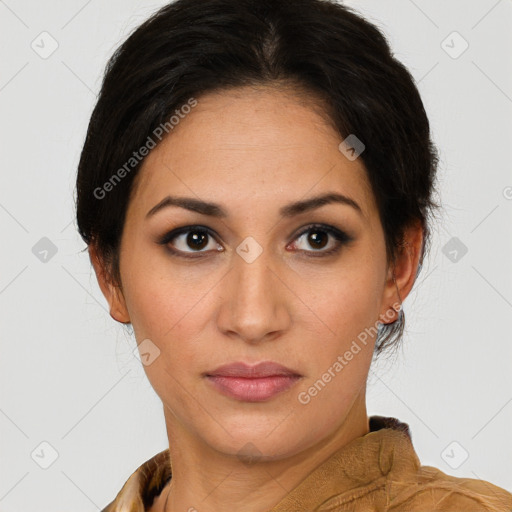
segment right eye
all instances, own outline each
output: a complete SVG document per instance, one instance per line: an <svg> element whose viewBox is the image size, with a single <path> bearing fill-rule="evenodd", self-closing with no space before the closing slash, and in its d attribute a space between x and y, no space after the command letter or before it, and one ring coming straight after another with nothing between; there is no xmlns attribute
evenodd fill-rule
<svg viewBox="0 0 512 512"><path fill-rule="evenodd" d="M187 256L187 254L210 252L212 249L219 253L222 249L218 248L220 244L217 244L217 249L211 247L210 251L202 250L208 247L209 238L216 238L211 229L201 226L186 226L171 231L164 235L159 242L162 245L166 246L173 255L186 258L194 258L198 256ZM186 249L192 249L190 251Z"/></svg>

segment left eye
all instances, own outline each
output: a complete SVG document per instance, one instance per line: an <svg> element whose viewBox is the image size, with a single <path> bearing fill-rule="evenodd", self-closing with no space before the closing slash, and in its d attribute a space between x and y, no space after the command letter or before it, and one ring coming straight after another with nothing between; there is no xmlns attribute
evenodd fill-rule
<svg viewBox="0 0 512 512"><path fill-rule="evenodd" d="M352 239L347 234L335 228L321 225L314 225L308 227L297 236L296 240L303 240L312 247L315 247L313 251L306 249L302 251L306 253L319 253L318 256L323 256L332 254L338 252L343 244L348 242ZM334 238L334 242L331 244L331 248L326 250L322 250L327 246L329 237ZM310 254L311 256L316 257L316 254Z"/></svg>

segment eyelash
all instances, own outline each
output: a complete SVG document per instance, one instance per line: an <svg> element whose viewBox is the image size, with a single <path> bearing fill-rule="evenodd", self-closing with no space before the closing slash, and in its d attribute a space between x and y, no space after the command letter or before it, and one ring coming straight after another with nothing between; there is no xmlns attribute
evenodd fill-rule
<svg viewBox="0 0 512 512"><path fill-rule="evenodd" d="M318 250L316 251L307 251L301 250L298 252L303 252L308 257L314 258L331 256L339 252L343 246L354 240L346 233L334 227L321 224L313 224L306 227L296 236L294 240L300 239L306 233L316 230L324 232L333 237L337 242L335 247L327 251ZM173 249L167 245L181 234L192 232L206 234L216 239L215 234L208 228L203 226L195 225L193 226L187 226L170 231L161 238L158 243L165 246L172 256L188 259L196 259L204 256L190 256L182 251ZM193 251L192 253L202 254L202 251Z"/></svg>

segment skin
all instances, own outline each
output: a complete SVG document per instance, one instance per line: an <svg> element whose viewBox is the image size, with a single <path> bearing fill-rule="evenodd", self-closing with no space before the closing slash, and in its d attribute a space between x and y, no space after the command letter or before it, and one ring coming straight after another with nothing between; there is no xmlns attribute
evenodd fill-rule
<svg viewBox="0 0 512 512"><path fill-rule="evenodd" d="M147 337L160 349L160 355L144 368L151 385L162 400L173 469L172 484L164 489L150 510L161 512L169 492L167 511L196 509L202 512L226 510L266 511L276 504L326 458L352 440L369 432L365 395L375 339L370 337L348 364L306 405L297 400L300 392L307 391L366 328L397 319L390 308L409 294L415 279L423 235L420 225L411 226L405 233L406 248L399 254L394 271L386 260L384 232L361 158L350 161L337 148L342 140L315 105L283 89L259 87L220 92L200 96L198 104L144 160L128 210L121 243L120 262L122 291L111 283L93 245L88 248L100 287L110 306L110 315L119 322L132 324L138 344ZM303 377L291 388L264 402L244 402L219 394L201 374L226 363L244 360L250 364L271 359L297 371ZM145 220L146 213L169 194L219 203L229 215L221 220L172 205ZM282 206L329 192L344 194L358 203L363 213L347 205L334 203L285 219L278 214ZM174 257L156 241L174 228L196 225L208 227L215 233L198 248L187 243L186 233L167 245L190 255L203 254L197 259ZM334 255L308 258L306 253L318 254L338 245L335 238L325 232L319 249L298 233L313 222L340 229L354 238ZM250 264L235 251L249 235L262 247L262 253ZM257 448L260 459L248 465L237 454L249 442Z"/></svg>

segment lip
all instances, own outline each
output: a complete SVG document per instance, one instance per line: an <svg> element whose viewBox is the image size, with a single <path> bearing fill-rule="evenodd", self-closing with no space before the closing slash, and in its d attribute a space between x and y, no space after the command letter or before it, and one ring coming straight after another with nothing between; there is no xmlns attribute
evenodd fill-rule
<svg viewBox="0 0 512 512"><path fill-rule="evenodd" d="M251 365L243 362L236 362L223 365L210 372L206 372L205 376L243 377L244 378L257 378L275 376L301 376L299 373L278 363L271 361L264 361L255 365Z"/></svg>
<svg viewBox="0 0 512 512"><path fill-rule="evenodd" d="M250 365L240 362L224 365L204 375L218 392L241 401L254 402L266 401L274 396L291 388L302 376L297 372L275 362L267 361L254 365Z"/></svg>

